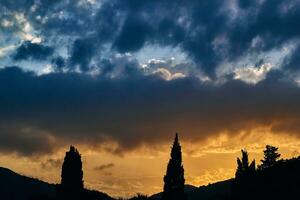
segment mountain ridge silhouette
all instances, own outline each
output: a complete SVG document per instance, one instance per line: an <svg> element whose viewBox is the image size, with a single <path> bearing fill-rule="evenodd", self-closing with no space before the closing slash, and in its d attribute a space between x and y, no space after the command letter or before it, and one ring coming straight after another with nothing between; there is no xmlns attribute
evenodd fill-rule
<svg viewBox="0 0 300 200"><path fill-rule="evenodd" d="M0 199L7 200L26 200L55 199L56 193L56 188L57 184L50 183L34 178L26 176L19 174L8 168L0 167ZM90 197L96 197L93 199L106 200L115 200L107 194L94 190L84 189L85 193Z"/></svg>
<svg viewBox="0 0 300 200"><path fill-rule="evenodd" d="M38 179L22 175L15 172L8 168L0 167L0 195L1 199L8 200L28 200L46 197L50 199L50 198L54 198L55 194L55 184L48 183ZM191 185L185 185L185 190L188 194L190 199L198 198L199 196L203 198L204 197L210 198L215 195L212 195L212 190L218 194L220 194L213 189L216 188L218 189L216 190L225 191L231 181L231 179L222 181L211 184L204 186L199 187ZM104 197L100 199L112 200L116 199L104 193L97 191L93 191L89 190L87 191L95 192L99 195L100 193ZM153 200L160 199L162 192L149 196L149 199ZM12 185L19 185L17 193L14 187L10 189L10 185L12 187ZM14 196L10 196L13 192ZM12 184L6 184L10 182Z"/></svg>
<svg viewBox="0 0 300 200"><path fill-rule="evenodd" d="M55 185L53 184L48 183L35 178L33 178L19 174L7 168L1 167L0 168L0 199L9 200L21 199L28 200L42 196L47 196L51 198L55 196Z"/></svg>

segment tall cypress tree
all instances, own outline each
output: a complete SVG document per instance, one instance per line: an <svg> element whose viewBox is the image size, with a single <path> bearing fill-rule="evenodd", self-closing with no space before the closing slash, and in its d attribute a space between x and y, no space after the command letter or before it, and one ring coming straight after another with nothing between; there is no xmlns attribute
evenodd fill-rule
<svg viewBox="0 0 300 200"><path fill-rule="evenodd" d="M184 176L184 169L182 163L182 158L181 147L178 138L178 134L176 133L175 139L172 148L171 153L171 157L168 164L167 169L166 175L164 177L164 190L162 198L164 200L183 200L187 199L184 190L184 185L185 181Z"/></svg>
<svg viewBox="0 0 300 200"><path fill-rule="evenodd" d="M70 146L70 151L66 152L64 160L62 167L61 176L61 184L59 190L59 196L63 199L67 199L71 198L73 199L77 199L81 193L83 189L83 176L82 165L81 156L78 151L74 146Z"/></svg>

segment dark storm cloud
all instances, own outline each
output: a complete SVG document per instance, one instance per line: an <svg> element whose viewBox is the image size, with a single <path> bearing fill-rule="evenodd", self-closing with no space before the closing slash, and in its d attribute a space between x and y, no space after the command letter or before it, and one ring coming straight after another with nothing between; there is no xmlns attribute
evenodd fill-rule
<svg viewBox="0 0 300 200"><path fill-rule="evenodd" d="M151 29L147 26L147 22L138 18L135 16L131 16L126 19L121 30L121 31L114 44L120 52L124 53L125 52L130 52L138 50L142 48L147 39L147 36Z"/></svg>
<svg viewBox="0 0 300 200"><path fill-rule="evenodd" d="M40 32L41 36L52 42L54 46L59 47L64 44L69 50L69 67L79 66L84 72L92 65L91 61L100 56L103 48L111 48L110 52L135 52L140 50L144 47L152 44L161 46L178 47L192 59L209 74L213 75L216 67L226 61L235 61L249 54L263 54L270 50L278 49L290 42L296 45L299 40L300 26L300 5L298 1L292 0L269 0L265 1L253 0L224 1L220 0L208 1L192 0L188 1L152 0L139 1L135 0L126 0L98 1L94 4L84 0L76 1L30 1L15 3L8 1L0 1L1 8L7 12L20 12L24 14L35 30Z"/></svg>
<svg viewBox="0 0 300 200"><path fill-rule="evenodd" d="M4 115L1 116L0 149L1 152L8 153L16 152L21 155L26 156L32 155L34 153L37 155L49 153L53 151L53 145L55 145L50 135L42 131L29 128L31 127L23 126L22 122L15 123L14 120L6 120Z"/></svg>
<svg viewBox="0 0 300 200"><path fill-rule="evenodd" d="M226 60L233 61L251 53L261 54L270 50L279 48L283 45L293 40L299 40L300 26L299 22L300 14L300 5L295 1L282 1L278 0L272 1L238 1L237 6L233 2L216 0L216 1L138 1L115 1L114 4L115 13L125 13L122 16L124 22L119 24L120 30L115 37L111 34L114 45L121 52L128 52L136 51L148 44L158 44L164 46L178 46L201 66L211 75L214 71L215 67Z"/></svg>
<svg viewBox="0 0 300 200"><path fill-rule="evenodd" d="M32 73L23 71L15 67L0 69L0 110L0 151L11 152L18 152L23 155L40 154L54 151L61 144L68 145L72 143L100 146L110 141L118 143L118 149L109 149L104 146L108 151L120 153L132 150L142 145L159 144L170 140L175 131L179 131L185 140L198 141L226 132L230 135L264 126L271 126L272 131L276 133L286 132L299 135L299 114L300 88L293 83L282 78L281 73L271 73L267 79L255 85L249 85L240 81L232 80L220 85L204 82L190 78L186 78L167 81L154 76L134 76L112 79L101 76L93 76L71 73L60 73L37 76Z"/></svg>
<svg viewBox="0 0 300 200"><path fill-rule="evenodd" d="M230 40L232 48L229 49L233 52L234 56L239 55L238 52L245 52L250 50L259 53L266 51L271 49L280 47L281 45L294 39L299 39L299 35L300 31L299 26L300 6L298 1L284 1L276 0L274 1L266 1L257 6L251 7L246 11L246 17L241 19L239 23L234 24L232 31L230 34ZM254 45L253 44L255 38L259 38L260 41Z"/></svg>
<svg viewBox="0 0 300 200"><path fill-rule="evenodd" d="M78 65L82 71L87 71L89 68L89 64L95 53L95 47L93 42L94 41L85 39L86 40L84 40L79 39L74 42L72 47L71 50L70 61L70 65L74 67L74 66Z"/></svg>
<svg viewBox="0 0 300 200"><path fill-rule="evenodd" d="M26 41L27 42L23 42L16 50L15 54L13 55L13 59L16 61L31 59L39 60L43 60L47 58L52 55L54 50L53 49L52 47L46 46L41 44L33 43Z"/></svg>

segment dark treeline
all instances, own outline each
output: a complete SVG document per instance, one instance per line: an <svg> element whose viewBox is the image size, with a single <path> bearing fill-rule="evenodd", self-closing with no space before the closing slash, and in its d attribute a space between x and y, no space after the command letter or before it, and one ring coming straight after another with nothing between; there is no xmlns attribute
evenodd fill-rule
<svg viewBox="0 0 300 200"><path fill-rule="evenodd" d="M287 160L280 159L280 155L277 147L267 145L264 151L264 155L260 165L256 166L255 160L249 162L249 153L245 150L241 150L242 155L241 158L237 158L237 167L235 177L230 183L230 190L226 196L211 198L208 199L231 200L266 199L296 199L300 198L300 158L295 158ZM61 174L61 183L56 185L56 196L53 200L114 200L106 194L100 192L88 190L84 188L83 174L81 156L77 149L73 145L66 153L62 167ZM161 194L151 197L139 194L129 200L159 199L164 200L193 200L192 196L189 197L185 190L185 182L181 148L179 141L178 134L176 134L171 151L170 159L167 167L166 174L163 179L164 183L164 190ZM41 199L49 199L46 197L36 198L36 200Z"/></svg>
<svg viewBox="0 0 300 200"><path fill-rule="evenodd" d="M262 165L255 166L255 162L254 160L249 164L247 151L242 150L242 158L237 158L237 169L235 178L232 184L232 194L231 199L235 200L262 199L271 199L269 200L280 199L284 200L287 199L300 199L300 161L299 157L287 160L281 159L279 161L280 155L278 152L278 148L273 146L267 145L264 151L264 157L261 161Z"/></svg>

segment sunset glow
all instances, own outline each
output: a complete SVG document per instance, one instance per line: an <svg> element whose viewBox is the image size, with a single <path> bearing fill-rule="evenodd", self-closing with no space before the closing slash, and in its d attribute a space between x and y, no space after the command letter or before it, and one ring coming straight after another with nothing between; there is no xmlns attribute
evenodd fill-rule
<svg viewBox="0 0 300 200"><path fill-rule="evenodd" d="M167 0L74 0L47 1L40 0L0 0L0 167L8 168L18 173L52 183L60 184L62 164L71 144L80 152L83 164L84 187L106 193L114 197L130 197L138 193L150 195L164 191L164 178L170 158L170 151L175 133L179 133L184 169L185 184L199 186L234 178L237 167L237 160L243 148L247 150L250 160L254 159L259 167L266 144L278 147L282 158L291 158L300 156L300 70L300 3L295 0L278 1L262 0L195 1ZM177 167L183 175L180 162Z"/></svg>

